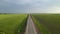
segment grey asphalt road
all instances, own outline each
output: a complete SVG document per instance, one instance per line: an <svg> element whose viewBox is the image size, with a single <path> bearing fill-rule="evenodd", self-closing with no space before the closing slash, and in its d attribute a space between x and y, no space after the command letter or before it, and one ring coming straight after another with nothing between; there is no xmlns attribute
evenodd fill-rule
<svg viewBox="0 0 60 34"><path fill-rule="evenodd" d="M29 17L27 21L27 25L26 29L25 34L37 34L33 21L31 17L29 15Z"/></svg>

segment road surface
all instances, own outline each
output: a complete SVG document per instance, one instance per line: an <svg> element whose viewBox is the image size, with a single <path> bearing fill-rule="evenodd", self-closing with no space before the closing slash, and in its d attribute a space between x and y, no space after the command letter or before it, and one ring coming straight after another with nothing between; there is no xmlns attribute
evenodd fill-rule
<svg viewBox="0 0 60 34"><path fill-rule="evenodd" d="M27 25L26 29L25 34L37 34L33 21L31 17L29 15L29 17L27 21Z"/></svg>

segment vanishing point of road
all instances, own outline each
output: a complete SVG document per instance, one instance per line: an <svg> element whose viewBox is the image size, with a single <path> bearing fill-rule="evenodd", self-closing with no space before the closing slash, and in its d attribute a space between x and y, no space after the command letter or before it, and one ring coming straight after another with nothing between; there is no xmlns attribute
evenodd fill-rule
<svg viewBox="0 0 60 34"><path fill-rule="evenodd" d="M36 29L34 25L34 23L31 17L32 16L29 16L27 21L27 25L26 29L25 34L37 34Z"/></svg>

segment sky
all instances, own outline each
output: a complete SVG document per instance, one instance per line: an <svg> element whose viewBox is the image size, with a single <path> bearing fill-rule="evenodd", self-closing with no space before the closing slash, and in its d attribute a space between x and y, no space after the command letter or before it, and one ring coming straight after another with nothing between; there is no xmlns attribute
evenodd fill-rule
<svg viewBox="0 0 60 34"><path fill-rule="evenodd" d="M0 0L0 13L60 13L60 0Z"/></svg>

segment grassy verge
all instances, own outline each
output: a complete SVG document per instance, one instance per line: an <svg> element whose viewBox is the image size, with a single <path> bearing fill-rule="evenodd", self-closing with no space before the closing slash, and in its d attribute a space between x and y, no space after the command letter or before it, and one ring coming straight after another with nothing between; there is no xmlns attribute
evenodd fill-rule
<svg viewBox="0 0 60 34"><path fill-rule="evenodd" d="M41 24L46 28L43 28L49 31L47 32L50 32L52 34L60 34L60 14L35 14L37 15L33 15L36 20L40 22L38 23ZM36 21L36 23L37 23L37 22Z"/></svg>
<svg viewBox="0 0 60 34"><path fill-rule="evenodd" d="M51 34L45 26L44 28L44 25L40 23L40 21L36 19L36 18L32 16L33 20L35 23L35 24L38 28L41 33L42 34Z"/></svg>
<svg viewBox="0 0 60 34"><path fill-rule="evenodd" d="M0 34L18 34L24 32L24 27L25 29L26 23L27 15L25 14L26 15L22 14L8 14L4 15L0 15Z"/></svg>

